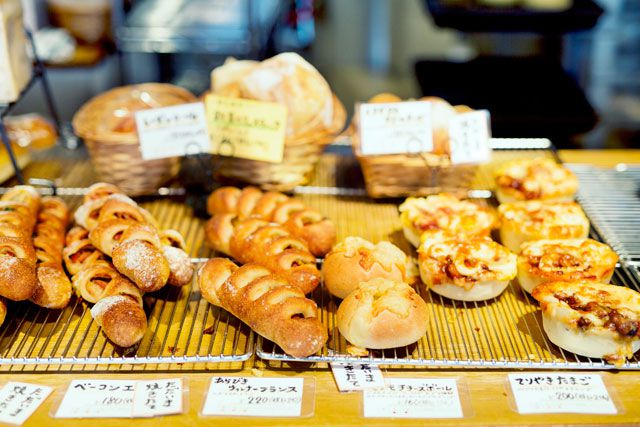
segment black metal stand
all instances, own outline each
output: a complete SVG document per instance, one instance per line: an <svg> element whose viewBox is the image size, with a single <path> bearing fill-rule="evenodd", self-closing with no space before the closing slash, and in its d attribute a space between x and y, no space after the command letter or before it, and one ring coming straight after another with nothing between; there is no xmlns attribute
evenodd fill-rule
<svg viewBox="0 0 640 427"><path fill-rule="evenodd" d="M9 156L15 171L16 178L20 184L24 184L25 182L14 152L11 146L7 130L4 124L4 118L10 113L13 108L24 96L35 83L38 79L41 81L46 103L58 135L62 137L62 127L46 75L46 68L38 56L32 35L29 31L25 31L32 49L33 57L33 73L30 80L20 94L17 100L8 104L0 105L0 136Z"/></svg>

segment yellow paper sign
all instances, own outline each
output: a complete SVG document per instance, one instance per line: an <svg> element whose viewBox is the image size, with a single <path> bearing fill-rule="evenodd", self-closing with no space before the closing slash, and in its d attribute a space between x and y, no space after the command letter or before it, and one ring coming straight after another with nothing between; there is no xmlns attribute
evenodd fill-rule
<svg viewBox="0 0 640 427"><path fill-rule="evenodd" d="M207 119L212 145L212 153L222 155L275 163L282 163L283 157L287 112L287 108L282 104L218 96L209 94L205 100Z"/></svg>

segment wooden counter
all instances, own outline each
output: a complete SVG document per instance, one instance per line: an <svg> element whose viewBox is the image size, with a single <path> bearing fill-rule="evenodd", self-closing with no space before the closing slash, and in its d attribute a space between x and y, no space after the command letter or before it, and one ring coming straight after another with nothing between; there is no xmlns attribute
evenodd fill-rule
<svg viewBox="0 0 640 427"><path fill-rule="evenodd" d="M62 397L70 380L83 378L148 379L179 377L186 379L189 390L188 407L184 415L150 419L138 419L131 421L137 425L170 426L182 426L201 424L216 424L242 426L311 425L415 425L434 424L445 425L513 425L564 424L624 424L637 425L640 421L640 407L637 403L640 392L640 372L600 372L609 386L609 390L622 408L620 414L613 416L576 415L572 414L521 416L512 409L507 398L506 379L508 371L500 370L406 369L388 369L383 373L388 377L433 378L455 377L464 382L469 394L472 407L472 416L461 420L366 420L361 416L362 400L360 393L339 393L330 372L326 369L310 369L303 364L293 367L267 368L262 361L253 359L243 364L239 363L231 370L208 370L204 367L194 368L188 365L174 369L157 372L153 366L128 369L118 373L118 367L110 366L106 368L91 366L79 371L61 373L45 369L41 372L34 372L34 368L25 368L26 373L19 370L0 374L0 386L8 381L20 381L48 385L55 388L53 393L25 425L36 426L86 426L88 422L97 427L122 425L127 420L55 420L50 415ZM275 376L303 376L315 379L315 413L313 417L296 419L234 418L203 418L199 416L210 378L213 374L218 375ZM564 161L575 163L588 163L610 167L622 162L629 163L640 163L640 150L627 151L563 151L559 154ZM31 165L53 177L69 170L68 165L85 160L74 158L78 154L58 159L59 163Z"/></svg>

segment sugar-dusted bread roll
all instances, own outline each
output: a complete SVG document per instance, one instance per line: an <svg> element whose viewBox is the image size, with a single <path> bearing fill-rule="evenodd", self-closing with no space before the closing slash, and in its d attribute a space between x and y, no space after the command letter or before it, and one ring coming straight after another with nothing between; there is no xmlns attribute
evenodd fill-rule
<svg viewBox="0 0 640 427"><path fill-rule="evenodd" d="M427 231L433 232L441 230L454 235L461 234L468 236L488 236L493 228L498 227L495 212L487 206L482 205L466 200L462 200L450 194L442 193L424 198L409 197L399 208L403 232L408 241L416 248L420 245L422 234Z"/></svg>
<svg viewBox="0 0 640 427"><path fill-rule="evenodd" d="M623 286L584 282L547 282L536 287L532 293L533 297L540 302L540 307L542 311L543 327L550 341L563 349L586 357L603 358L614 364L621 364L640 349L640 293Z"/></svg>
<svg viewBox="0 0 640 427"><path fill-rule="evenodd" d="M558 239L556 240L542 240L526 242L521 246L521 251L518 257L518 280L523 289L531 293L535 287L542 283L552 281L579 282L587 281L602 283L607 283L611 280L618 258L617 254L607 245L591 239Z"/></svg>
<svg viewBox="0 0 640 427"><path fill-rule="evenodd" d="M140 304L129 297L125 295L114 295L99 300L91 309L92 316L96 322L102 329L105 334L112 342L121 347L129 347L134 345L139 342L143 338L147 328L147 321L145 313Z"/></svg>
<svg viewBox="0 0 640 427"><path fill-rule="evenodd" d="M500 203L504 203L531 200L539 200L551 202L569 202L573 200L578 187L577 177L568 169L549 158L522 159L508 162L499 167L494 173L496 187L495 192L496 197Z"/></svg>
<svg viewBox="0 0 640 427"><path fill-rule="evenodd" d="M463 301L481 301L496 297L503 292L517 273L516 256L505 247L487 238L448 237L438 241L424 240L419 249L419 269L422 280L433 292L451 299Z"/></svg>
<svg viewBox="0 0 640 427"><path fill-rule="evenodd" d="M411 282L414 278L411 274L411 263L404 252L390 242L381 242L374 244L360 237L347 237L344 241L340 242L327 254L322 267L322 274L325 286L332 295L343 299L351 292L357 288L360 282L365 282L375 278L382 278L402 282Z"/></svg>
<svg viewBox="0 0 640 427"><path fill-rule="evenodd" d="M500 221L500 242L514 252L519 253L522 243L527 241L547 239L568 239L577 238L582 239L588 237L589 227L589 221L580 206L574 202L545 202L535 200L523 202L505 203L500 205L498 209Z"/></svg>
<svg viewBox="0 0 640 427"><path fill-rule="evenodd" d="M340 332L348 342L360 348L383 349L405 346L414 343L425 335L428 324L427 305L411 286L403 282L398 282L379 278L362 283L342 301L337 312L337 324Z"/></svg>

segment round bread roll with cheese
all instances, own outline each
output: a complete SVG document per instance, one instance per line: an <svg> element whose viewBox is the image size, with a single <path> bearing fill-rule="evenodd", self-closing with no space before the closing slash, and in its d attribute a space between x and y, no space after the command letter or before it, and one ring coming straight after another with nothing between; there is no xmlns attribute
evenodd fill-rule
<svg viewBox="0 0 640 427"><path fill-rule="evenodd" d="M487 238L467 238L458 236L443 239L439 241L425 239L419 249L419 269L422 280L430 290L438 294L454 300L467 301L482 301L499 296L506 288L517 273L516 262L516 255L512 253L505 247Z"/></svg>
<svg viewBox="0 0 640 427"><path fill-rule="evenodd" d="M543 327L550 341L562 349L587 357L602 358L618 366L640 349L640 293L622 286L585 282L547 282L536 287L532 293L533 297L540 302L540 307L542 311Z"/></svg>
<svg viewBox="0 0 640 427"><path fill-rule="evenodd" d="M617 254L607 245L591 239L559 239L553 240L543 239L545 240L532 241L523 243L518 258L518 280L523 289L531 293L535 287L542 283L552 281L565 281L569 282L586 281L607 283L611 280L618 258Z"/></svg>
<svg viewBox="0 0 640 427"><path fill-rule="evenodd" d="M377 349L385 349L405 346L416 342L425 335L428 324L427 306L423 299L418 295L412 287L403 282L379 278L360 283L358 287L343 300L337 311L337 324L340 332L348 342L360 348Z"/></svg>
<svg viewBox="0 0 640 427"><path fill-rule="evenodd" d="M508 162L497 168L494 174L495 184L495 195L500 203L506 203L530 200L539 200L551 202L566 202L573 201L578 187L577 177L568 169L549 158L522 159Z"/></svg>
<svg viewBox="0 0 640 427"><path fill-rule="evenodd" d="M493 210L488 207L466 200L462 200L450 194L443 193L423 198L409 197L399 208L403 232L408 241L416 248L420 246L421 236L425 231L436 231L441 230L453 235L462 234L468 236L488 236L497 225L496 215Z"/></svg>
<svg viewBox="0 0 640 427"><path fill-rule="evenodd" d="M522 243L527 241L547 239L567 239L576 238L583 239L588 236L589 228L589 221L580 206L574 202L566 202L550 203L539 201L528 201L524 202L504 203L498 207L500 222L500 242L514 252L519 253Z"/></svg>
<svg viewBox="0 0 640 427"><path fill-rule="evenodd" d="M325 286L332 295L343 299L350 293L357 288L360 282L365 282L375 278L381 278L403 282L410 282L414 279L410 273L412 264L404 252L391 243L385 241L374 244L360 237L347 237L344 241L337 243L326 256L322 268L322 274Z"/></svg>

